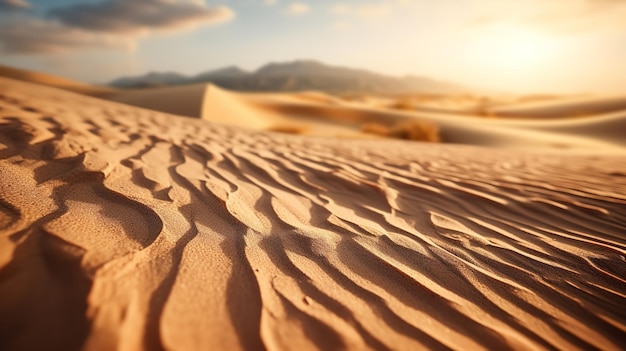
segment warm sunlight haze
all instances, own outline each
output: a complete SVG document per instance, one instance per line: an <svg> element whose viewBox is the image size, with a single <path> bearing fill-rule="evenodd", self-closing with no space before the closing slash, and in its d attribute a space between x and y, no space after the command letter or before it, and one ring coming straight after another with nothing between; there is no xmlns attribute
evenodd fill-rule
<svg viewBox="0 0 626 351"><path fill-rule="evenodd" d="M492 92L540 93L618 93L626 88L626 71L622 68L626 57L626 3L621 1L579 0L538 1L453 0L433 1L417 0L291 1L233 0L222 3L184 0L172 1L152 0L144 2L131 1L35 0L17 2L5 0L0 13L0 64L47 72L53 72L88 82L107 83L118 77L137 75L151 71L196 74L206 70L235 65L247 70L254 70L269 62L311 59L335 65L359 68L397 76L410 75L433 77ZM154 6L152 17L144 16L134 23L129 22L144 7ZM110 19L95 17L100 15L115 16Z"/></svg>
<svg viewBox="0 0 626 351"><path fill-rule="evenodd" d="M528 28L509 26L499 26L478 33L470 47L470 52L467 53L467 58L476 64L480 64L486 67L493 67L507 69L513 71L517 70L528 73L532 73L533 69L547 65L551 59L558 55L558 40L548 35Z"/></svg>
<svg viewBox="0 0 626 351"><path fill-rule="evenodd" d="M0 351L121 351L456 350L625 350L626 333L626 0L0 0Z"/></svg>

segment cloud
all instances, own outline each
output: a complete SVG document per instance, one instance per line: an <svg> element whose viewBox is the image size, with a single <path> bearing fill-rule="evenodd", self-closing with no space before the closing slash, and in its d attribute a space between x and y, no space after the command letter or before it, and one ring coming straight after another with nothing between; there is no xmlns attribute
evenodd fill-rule
<svg viewBox="0 0 626 351"><path fill-rule="evenodd" d="M207 7L203 1L161 0L108 0L100 3L79 4L53 9L48 14L49 18L56 19L68 26L87 30L114 33L144 33L154 31L173 31L196 27L201 25L222 23L231 20L235 13L226 6Z"/></svg>
<svg viewBox="0 0 626 351"><path fill-rule="evenodd" d="M139 39L154 32L171 32L225 22L235 17L233 11L224 6L210 7L206 6L203 0L109 0L99 3L80 4L52 9L45 18L26 16L0 18L0 52L11 54L49 54L88 49L132 49ZM4 5L8 2L27 4L22 0L0 0Z"/></svg>
<svg viewBox="0 0 626 351"><path fill-rule="evenodd" d="M277 2L277 0L263 0L263 2L265 5L272 6L276 4Z"/></svg>
<svg viewBox="0 0 626 351"><path fill-rule="evenodd" d="M290 4L287 8L286 13L292 15L302 15L310 12L311 11L311 7L307 3L299 2L295 2Z"/></svg>
<svg viewBox="0 0 626 351"><path fill-rule="evenodd" d="M31 5L25 0L0 0L0 9L11 10L19 10L31 8Z"/></svg>
<svg viewBox="0 0 626 351"><path fill-rule="evenodd" d="M57 54L79 49L131 49L134 45L133 40L124 37L95 33L67 27L59 23L35 18L20 18L0 23L0 52L11 54Z"/></svg>

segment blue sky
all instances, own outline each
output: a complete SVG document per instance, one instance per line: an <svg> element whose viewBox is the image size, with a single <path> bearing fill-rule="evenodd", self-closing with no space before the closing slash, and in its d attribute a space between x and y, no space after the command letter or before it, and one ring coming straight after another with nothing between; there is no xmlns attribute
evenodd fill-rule
<svg viewBox="0 0 626 351"><path fill-rule="evenodd" d="M613 93L626 92L626 1L592 0L321 0L314 1L254 0L0 0L0 64L48 72L91 82L106 82L120 76L141 74L148 71L174 71L190 74L230 65L252 70L268 62L301 59L316 59L327 63L366 69L394 75L415 74L490 89L518 92L590 92Z"/></svg>

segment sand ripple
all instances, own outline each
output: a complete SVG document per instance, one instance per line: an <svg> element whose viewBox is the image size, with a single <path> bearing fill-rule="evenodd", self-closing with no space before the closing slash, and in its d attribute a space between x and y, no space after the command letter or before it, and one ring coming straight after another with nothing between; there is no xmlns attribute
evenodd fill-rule
<svg viewBox="0 0 626 351"><path fill-rule="evenodd" d="M0 80L0 349L247 349L475 349L621 349L626 333L626 156L531 152L386 141L347 141L262 133L157 113L8 80Z"/></svg>

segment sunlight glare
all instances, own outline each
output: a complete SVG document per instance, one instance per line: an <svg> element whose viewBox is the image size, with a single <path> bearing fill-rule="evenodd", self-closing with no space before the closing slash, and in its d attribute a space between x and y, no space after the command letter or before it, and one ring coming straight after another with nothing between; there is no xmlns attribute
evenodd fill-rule
<svg viewBox="0 0 626 351"><path fill-rule="evenodd" d="M486 66L516 71L524 71L546 63L549 58L554 55L556 48L555 41L550 36L528 28L507 26L497 26L485 31L480 32L470 48L470 56L482 66Z"/></svg>

